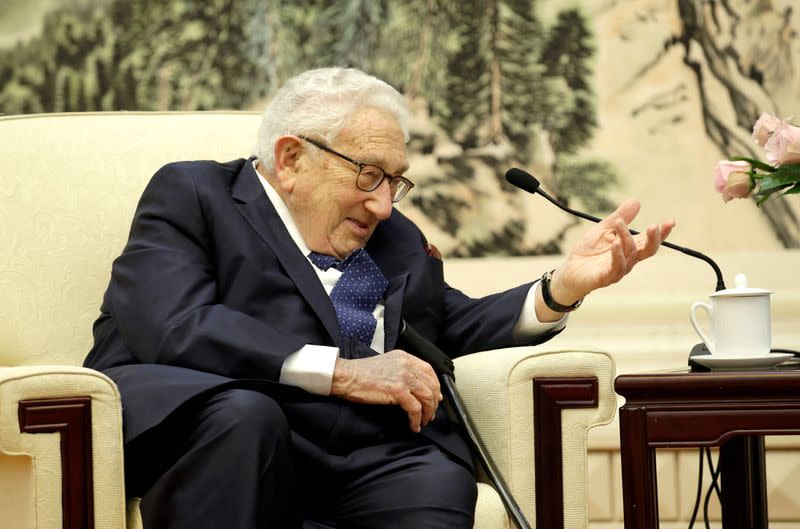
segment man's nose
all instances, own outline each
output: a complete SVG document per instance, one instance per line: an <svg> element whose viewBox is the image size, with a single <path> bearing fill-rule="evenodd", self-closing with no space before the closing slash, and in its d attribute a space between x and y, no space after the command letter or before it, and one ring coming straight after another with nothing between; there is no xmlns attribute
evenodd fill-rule
<svg viewBox="0 0 800 529"><path fill-rule="evenodd" d="M390 187L388 179L384 179L376 189L370 192L367 200L365 206L368 210L380 220L384 220L391 215L392 207L392 198L393 194Z"/></svg>

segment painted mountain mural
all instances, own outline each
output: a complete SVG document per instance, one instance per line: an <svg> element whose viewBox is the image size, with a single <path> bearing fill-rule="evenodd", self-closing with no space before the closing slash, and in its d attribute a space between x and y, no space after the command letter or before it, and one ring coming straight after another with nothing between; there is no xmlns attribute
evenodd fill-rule
<svg viewBox="0 0 800 529"><path fill-rule="evenodd" d="M792 0L485 0L477 3L448 0L307 0L295 2L276 0L106 0L100 3L80 0L12 0L0 18L0 92L0 112L7 114L104 110L173 110L260 109L285 79L307 68L330 65L356 66L387 80L406 94L413 110L409 177L419 185L400 206L447 256L525 255L559 253L576 237L578 221L505 184L502 174L513 165L531 171L558 200L600 215L626 196L635 195L645 204L641 225L673 216L680 221L674 237L682 243L715 249L799 247L800 231L797 205L783 198L757 207L751 201L724 205L711 189L711 172L717 159L744 153L755 155L748 131L761 110L789 116L800 106L800 24Z"/></svg>

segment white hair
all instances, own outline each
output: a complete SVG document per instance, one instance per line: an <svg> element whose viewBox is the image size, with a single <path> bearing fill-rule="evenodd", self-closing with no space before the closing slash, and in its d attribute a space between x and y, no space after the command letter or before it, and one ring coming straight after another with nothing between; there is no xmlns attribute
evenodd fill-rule
<svg viewBox="0 0 800 529"><path fill-rule="evenodd" d="M397 118L406 142L409 138L408 125L408 109L402 95L387 83L358 69L337 67L313 69L302 73L288 80L267 106L264 112L253 151L255 155L270 173L274 171L274 150L277 139L285 135L304 135L320 138L327 143L331 142L340 131L349 116L359 109L372 107L389 112Z"/></svg>

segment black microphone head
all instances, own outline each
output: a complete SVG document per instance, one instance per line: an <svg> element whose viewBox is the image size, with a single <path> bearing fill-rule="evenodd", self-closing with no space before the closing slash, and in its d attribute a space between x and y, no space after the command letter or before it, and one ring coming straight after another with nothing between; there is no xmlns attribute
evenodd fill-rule
<svg viewBox="0 0 800 529"><path fill-rule="evenodd" d="M539 181L535 177L519 168L510 168L505 174L505 180L516 187L533 194L536 193L540 185Z"/></svg>

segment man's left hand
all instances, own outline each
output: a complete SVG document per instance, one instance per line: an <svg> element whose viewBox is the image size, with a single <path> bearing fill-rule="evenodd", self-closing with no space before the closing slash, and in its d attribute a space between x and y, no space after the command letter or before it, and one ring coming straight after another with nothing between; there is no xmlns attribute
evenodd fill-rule
<svg viewBox="0 0 800 529"><path fill-rule="evenodd" d="M632 270L635 264L654 255L662 242L666 239L675 225L675 221L671 220L658 224L650 225L646 231L635 236L630 234L628 225L633 221L640 209L640 203L636 200L628 200L622 204L612 213L585 233L568 255L564 263L555 270L551 281L550 288L553 299L563 305L571 305L595 290L617 282ZM540 315L540 305L545 305L537 301L537 316L544 316L540 321L559 319L563 314L555 313L545 307Z"/></svg>

